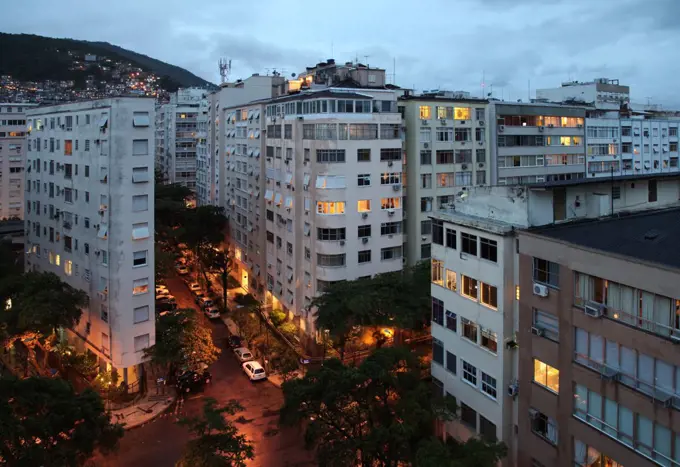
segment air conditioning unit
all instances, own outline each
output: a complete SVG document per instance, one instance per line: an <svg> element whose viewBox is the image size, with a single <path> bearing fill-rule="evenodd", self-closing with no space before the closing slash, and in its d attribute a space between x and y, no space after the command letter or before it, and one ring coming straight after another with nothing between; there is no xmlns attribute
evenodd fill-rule
<svg viewBox="0 0 680 467"><path fill-rule="evenodd" d="M344 240L340 240L339 242L340 246L344 246L345 245L345 241Z"/></svg>
<svg viewBox="0 0 680 467"><path fill-rule="evenodd" d="M440 119L440 123L443 125L447 124L446 123L446 119L445 118L441 118L443 119Z"/></svg>
<svg viewBox="0 0 680 467"><path fill-rule="evenodd" d="M604 314L604 305L599 303L591 302L587 302L584 311L586 315L595 318L601 318Z"/></svg>
<svg viewBox="0 0 680 467"><path fill-rule="evenodd" d="M479 163L478 166L479 168L483 168L484 167L484 163Z"/></svg>
<svg viewBox="0 0 680 467"><path fill-rule="evenodd" d="M577 124L577 128L583 128L583 125L581 124Z"/></svg>
<svg viewBox="0 0 680 467"><path fill-rule="evenodd" d="M465 164L464 164L461 166L462 170L465 170L469 167Z"/></svg>
<svg viewBox="0 0 680 467"><path fill-rule="evenodd" d="M655 389L653 394L653 398L655 403L659 404L666 408L670 408L673 404L673 395L661 390Z"/></svg>
<svg viewBox="0 0 680 467"><path fill-rule="evenodd" d="M549 124L548 127L550 128L554 128L554 124Z"/></svg>
<svg viewBox="0 0 680 467"><path fill-rule="evenodd" d="M505 125L499 125L498 127L498 131L500 132L504 132L505 128Z"/></svg>
<svg viewBox="0 0 680 467"><path fill-rule="evenodd" d="M392 167L393 165L393 161L389 161L388 164L389 167Z"/></svg>
<svg viewBox="0 0 680 467"><path fill-rule="evenodd" d="M428 121L426 120L421 120L421 124L424 126L427 126L428 125Z"/></svg>
<svg viewBox="0 0 680 467"><path fill-rule="evenodd" d="M363 212L362 215L362 219L366 219L368 217L368 213L367 212Z"/></svg>
<svg viewBox="0 0 680 467"><path fill-rule="evenodd" d="M395 184L391 187L393 187L393 191L400 191L401 187L401 184Z"/></svg>
<svg viewBox="0 0 680 467"><path fill-rule="evenodd" d="M485 125L485 121L483 120L479 120L478 122L478 126L483 126Z"/></svg>
<svg viewBox="0 0 680 467"><path fill-rule="evenodd" d="M541 327L532 326L531 329L531 333L534 335L541 337L543 336L543 329L539 328Z"/></svg>
<svg viewBox="0 0 680 467"><path fill-rule="evenodd" d="M362 243L365 244L367 244L369 240L368 237L363 237L362 239Z"/></svg>
<svg viewBox="0 0 680 467"><path fill-rule="evenodd" d="M393 209L387 209L388 216L393 216L395 214L395 210Z"/></svg>
<svg viewBox="0 0 680 467"><path fill-rule="evenodd" d="M538 129L539 132L544 132L544 128L543 126L539 126Z"/></svg>
<svg viewBox="0 0 680 467"><path fill-rule="evenodd" d="M549 288L546 286L542 284L534 283L533 286L533 294L542 297L547 297L549 293Z"/></svg>
<svg viewBox="0 0 680 467"><path fill-rule="evenodd" d="M509 397L515 397L518 395L519 387L518 383L513 383L508 386L507 393Z"/></svg>

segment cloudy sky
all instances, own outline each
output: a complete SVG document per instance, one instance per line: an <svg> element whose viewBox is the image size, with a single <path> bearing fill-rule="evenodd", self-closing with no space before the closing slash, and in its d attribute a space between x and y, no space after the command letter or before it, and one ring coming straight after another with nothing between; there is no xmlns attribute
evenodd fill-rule
<svg viewBox="0 0 680 467"><path fill-rule="evenodd" d="M396 60L396 83L402 86L429 89L466 90L481 96L482 76L496 98L527 99L528 89L556 86L569 79L588 80L597 77L617 78L631 86L633 102L680 105L679 84L680 0L384 0L327 2L266 0L247 1L225 0L203 0L196 2L172 0L118 0L110 2L92 2L84 0L24 0L4 3L0 17L0 31L107 41L182 67L212 82L218 82L217 60L222 56L232 59L233 79L276 68L290 74L329 57L342 62L355 59L385 68L391 78Z"/></svg>

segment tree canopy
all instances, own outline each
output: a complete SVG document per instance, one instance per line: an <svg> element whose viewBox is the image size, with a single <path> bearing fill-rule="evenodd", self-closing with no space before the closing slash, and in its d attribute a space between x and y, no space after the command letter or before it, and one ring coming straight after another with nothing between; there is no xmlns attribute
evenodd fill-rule
<svg viewBox="0 0 680 467"><path fill-rule="evenodd" d="M195 437L187 443L182 458L176 463L176 467L246 467L246 461L254 459L254 450L252 445L245 435L241 434L231 421L225 418L226 415L233 415L244 409L236 401L232 401L224 406L219 407L216 400L209 398L205 401L202 413L200 417L185 418L179 421L179 424L186 426Z"/></svg>
<svg viewBox="0 0 680 467"><path fill-rule="evenodd" d="M116 448L119 440L124 435L121 425L111 423L110 415L106 413L101 397L92 390L88 389L78 394L67 381L60 379L38 378L19 379L2 377L0 381L0 421L2 443L0 441L0 463L15 466L43 466L47 467L78 466L83 465L96 449L106 453Z"/></svg>
<svg viewBox="0 0 680 467"><path fill-rule="evenodd" d="M400 465L457 465L451 463L452 459L478 458L477 450L491 451L490 461L463 465L473 467L492 467L504 454L504 446L479 440L470 443L459 443L450 446L434 436L435 419L451 420L456 411L454 398L439 399L432 396L430 386L421 380L421 366L416 356L405 347L378 349L358 367L345 366L337 359L327 360L320 369L309 371L303 378L289 381L283 384L284 404L281 410L281 421L287 424L296 424L305 421L306 430L305 435L309 447L315 448L319 465L333 467L363 465L393 467ZM431 463L436 456L427 452L437 453L440 464Z"/></svg>

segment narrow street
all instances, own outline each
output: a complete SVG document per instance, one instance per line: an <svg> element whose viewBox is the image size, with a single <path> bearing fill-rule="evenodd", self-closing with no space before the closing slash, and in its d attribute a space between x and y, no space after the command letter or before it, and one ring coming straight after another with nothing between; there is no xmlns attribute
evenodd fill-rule
<svg viewBox="0 0 680 467"><path fill-rule="evenodd" d="M203 392L190 395L181 410L181 415L194 415L200 412L205 397L213 397L221 404L235 399L246 409L235 416L237 428L254 443L256 459L249 465L274 467L283 466L314 466L313 453L305 450L302 430L297 428L279 428L278 423L278 410L283 402L282 391L267 381L251 383L243 373L238 362L225 342L228 332L222 321L204 319L204 325L212 327L215 342L222 350L219 360L210 368L214 380ZM154 421L142 427L126 432L118 452L105 458L99 457L95 459L95 465L103 467L124 466L173 466L179 457L189 436L185 428L177 425L175 415L163 415ZM179 308L196 308L191 294L181 278L174 277L167 280L167 286L176 298Z"/></svg>

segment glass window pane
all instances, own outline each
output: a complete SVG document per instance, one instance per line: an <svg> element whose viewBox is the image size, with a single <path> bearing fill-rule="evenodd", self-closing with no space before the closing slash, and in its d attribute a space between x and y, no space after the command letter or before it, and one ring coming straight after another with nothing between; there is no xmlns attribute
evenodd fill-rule
<svg viewBox="0 0 680 467"><path fill-rule="evenodd" d="M605 432L614 437L616 437L618 422L617 403L609 399L605 398L605 405L604 420L606 424L605 428Z"/></svg>
<svg viewBox="0 0 680 467"><path fill-rule="evenodd" d="M603 419L602 408L602 399L600 395L592 391L588 391L588 421L592 424L599 429L602 429L602 425L601 420Z"/></svg>
<svg viewBox="0 0 680 467"><path fill-rule="evenodd" d="M619 440L628 445L631 446L633 445L633 438L634 416L632 411L622 406L620 406L618 410L618 415L619 421L618 425L619 435Z"/></svg>
<svg viewBox="0 0 680 467"><path fill-rule="evenodd" d="M651 457L652 452L651 451L653 440L652 442L653 434L653 425L652 421L643 416L639 414L637 416L637 444L638 450Z"/></svg>
<svg viewBox="0 0 680 467"><path fill-rule="evenodd" d="M656 422L654 429L654 450L666 457L654 456L660 464L670 466L670 462L666 460L671 458L671 432L672 431Z"/></svg>

